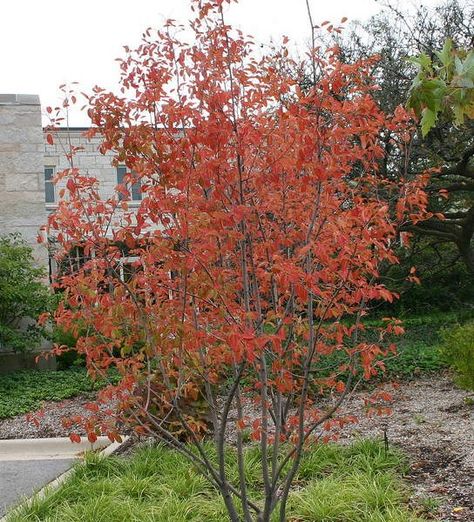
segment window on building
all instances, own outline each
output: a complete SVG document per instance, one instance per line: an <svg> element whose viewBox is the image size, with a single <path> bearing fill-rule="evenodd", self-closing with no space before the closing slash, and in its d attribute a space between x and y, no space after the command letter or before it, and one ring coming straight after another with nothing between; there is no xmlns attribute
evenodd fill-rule
<svg viewBox="0 0 474 522"><path fill-rule="evenodd" d="M133 201L139 201L142 199L141 184L139 179L135 177L135 181L126 183L124 179L127 173L127 167L123 165L119 165L117 168L117 183L126 186L126 187L130 193L130 199ZM121 201L126 199L125 195L119 191L119 200ZM133 173L128 174L132 177L137 175Z"/></svg>
<svg viewBox="0 0 474 522"><path fill-rule="evenodd" d="M85 263L91 259L91 255L86 255L84 247L80 246L76 246L71 248L68 253L63 255L56 263L56 271L58 275L62 276L67 275L71 275L79 271L83 267Z"/></svg>
<svg viewBox="0 0 474 522"><path fill-rule="evenodd" d="M140 271L140 267L138 263L141 258L134 256L127 256L129 257L124 257L118 260L117 266L115 270L116 275L120 278L120 280L126 283L130 283L135 275Z"/></svg>
<svg viewBox="0 0 474 522"><path fill-rule="evenodd" d="M45 203L55 203L55 186L53 180L55 173L55 166L44 166L45 192Z"/></svg>

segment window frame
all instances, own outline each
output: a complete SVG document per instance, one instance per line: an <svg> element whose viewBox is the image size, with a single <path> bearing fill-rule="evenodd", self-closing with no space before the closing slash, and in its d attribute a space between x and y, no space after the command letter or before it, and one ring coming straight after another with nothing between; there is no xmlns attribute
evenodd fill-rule
<svg viewBox="0 0 474 522"><path fill-rule="evenodd" d="M44 165L43 171L44 181L44 197L46 205L56 205L57 201L56 186L53 180L56 174L56 165L50 165ZM51 195L50 189L52 192L52 201L48 201L48 194ZM47 178L47 170L51 170L51 174L49 178Z"/></svg>
<svg viewBox="0 0 474 522"><path fill-rule="evenodd" d="M122 193L118 191L118 197L119 201L126 201L132 203L138 204L143 200L141 181L139 177L136 177L135 181L132 180L127 182L123 180L126 176L133 177L137 173L131 172L127 169L127 166L122 164L123 165L117 165L116 170L116 177L117 185L124 185L130 194L128 198Z"/></svg>

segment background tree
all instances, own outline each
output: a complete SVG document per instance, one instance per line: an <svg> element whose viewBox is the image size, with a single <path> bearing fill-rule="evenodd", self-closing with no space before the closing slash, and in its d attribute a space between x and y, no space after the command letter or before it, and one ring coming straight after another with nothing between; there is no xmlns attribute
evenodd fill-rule
<svg viewBox="0 0 474 522"><path fill-rule="evenodd" d="M305 92L276 62L287 55L262 56L249 39L225 24L222 1L192 2L198 17L189 24L195 40L183 41L171 21L159 32L147 30L142 45L121 59L121 90L118 95L97 88L87 101L93 127L86 135L102 137L101 153L110 152L130 170L124 181L139 178L143 197L137 210L130 211L122 194L128 196L128 185L118 185L114 195L104 200L99 194L97 181L73 166L57 176L65 181L64 198L49 219L49 236L54 236L64 255L80 245L86 259L82 267L63 275L57 283L66 291L55 316L57 323L77 337L76 349L84 355L90 374L101 374L115 366L123 377L119 385L102 392L102 398L116 397L121 419L141 433L153 434L186 456L222 494L231 521L268 521L277 508L281 522L286 521L286 502L306 444L330 437L333 429L355 419L336 414L358 375L367 380L381 370L380 356L395 348L364 340L362 318L370 301L394 299L394 294L377 281L382 263L397 263L392 247L399 226L409 219L425 218L425 177L380 182L379 169L385 151L380 136L390 129L394 147L404 148L409 141L409 116L401 107L389 119L373 100L372 58L345 65L334 52L313 56L321 72L318 82ZM249 498L244 463L244 431L248 429L262 452L262 498ZM116 428L87 419L86 428L92 442L103 429L115 440ZM403 331L395 319L383 328L375 327L375 339L381 342L386 334ZM342 356L341 366L328 373L324 359L338 351ZM237 459L238 477L229 476L228 458ZM236 441L229 445L228 433L231 422L236 429ZM390 208L391 194L397 194L396 213ZM196 405L205 405L205 417Z"/></svg>
<svg viewBox="0 0 474 522"><path fill-rule="evenodd" d="M390 133L384 135L385 153L380 172L385 179L394 179L402 173L413 179L430 167L435 169L428 189L432 218L416 224L405 224L405 230L413 234L411 248L399 251L406 274L415 263L426 286L441 290L431 294L429 301L419 304L443 308L467 300L460 290L467 287L474 291L473 239L474 229L474 154L473 121L469 119L472 109L472 57L474 12L472 6L452 0L432 9L421 6L414 12L403 12L388 4L365 24L354 22L348 30L330 35L330 45L340 45L342 59L351 62L377 53L380 58L373 70L380 89L373 95L385 112L390 113L410 98L413 106L420 109L419 114L426 131L430 123L430 132L423 136L423 128L413 138L405 156L392 146ZM456 104L449 104L453 94L465 98L457 101L466 108L464 122L452 110ZM389 269L387 282L396 278L394 289L404 289L402 271ZM443 55L449 62L449 78L434 78L436 74L444 74ZM427 67L422 66L408 57L420 57ZM441 286L435 281L441 275L445 284ZM419 80L416 89L411 89L415 77ZM420 296L418 290L411 290L407 293ZM438 217L437 213L443 213L445 218ZM448 88L454 89L448 96ZM417 75L419 66L423 71ZM446 80L446 89L441 85ZM434 113L439 114L435 122ZM464 87L455 83L460 81Z"/></svg>
<svg viewBox="0 0 474 522"><path fill-rule="evenodd" d="M11 349L17 351L24 351L33 349L39 344L45 332L36 322L39 316L43 313L51 310L52 297L48 287L44 283L45 271L35 265L31 247L18 235L0 236L0 348Z"/></svg>

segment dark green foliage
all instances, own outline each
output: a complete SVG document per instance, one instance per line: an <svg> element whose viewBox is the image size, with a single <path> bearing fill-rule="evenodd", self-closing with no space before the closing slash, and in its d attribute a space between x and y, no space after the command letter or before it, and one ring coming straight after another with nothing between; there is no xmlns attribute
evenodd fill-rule
<svg viewBox="0 0 474 522"><path fill-rule="evenodd" d="M63 370L80 367L85 367L85 357L77 352L75 348L77 340L75 336L72 332L65 330L60 327L56 326L53 331L52 340L54 343L60 346L66 346L70 349L56 356L57 368L59 370Z"/></svg>
<svg viewBox="0 0 474 522"><path fill-rule="evenodd" d="M467 389L474 390L474 320L462 325L458 325L448 329L444 329L441 334L443 340L442 347L442 351L449 363L456 371L456 379L459 385Z"/></svg>
<svg viewBox="0 0 474 522"><path fill-rule="evenodd" d="M408 318L403 320L405 331L404 335L393 340L398 347L396 356L389 356L385 361L387 372L387 378L408 379L424 374L437 372L447 367L447 361L440 347L441 338L440 333L446 325L453 324L462 319L462 314L450 313L439 313L428 315Z"/></svg>
<svg viewBox="0 0 474 522"><path fill-rule="evenodd" d="M104 381L93 382L88 376L86 371L81 369L63 371L39 370L23 370L0 376L0 419L11 417L39 409L43 401L59 401L74 396L96 390L105 385Z"/></svg>
<svg viewBox="0 0 474 522"><path fill-rule="evenodd" d="M47 286L43 283L45 276L45 271L41 268L35 266L32 250L19 235L10 235L0 238L0 348L21 351L31 349L38 345L45 332L35 323L41 313L51 310L54 305L55 299Z"/></svg>
<svg viewBox="0 0 474 522"><path fill-rule="evenodd" d="M88 455L84 464L77 466L73 475L59 488L21 508L8 518L8 522L31 520L39 522L96 522L103 519L109 522L142 521L169 522L222 522L228 519L222 498L203 476L181 455L162 446L155 446L141 449L128 458ZM351 445L316 444L309 446L303 457L296 488L290 495L287 520L322 522L366 522L370 521L401 522L423 522L406 507L408 493L399 475L405 470L405 458L393 450L385 451L382 443L371 440L362 440ZM249 492L260 501L263 489L261 478L261 456L257 447L251 446L245 450L244 464ZM226 458L230 480L239 481L235 454L229 451ZM214 456L209 444L209 456Z"/></svg>
<svg viewBox="0 0 474 522"><path fill-rule="evenodd" d="M448 243L441 244L425 238L419 237L413 239L408 249L400 249L398 253L401 261L400 265L393 265L384 275L382 279L388 288L400 294L400 299L393 302L378 305L377 313L383 315L400 315L406 317L413 315L423 315L440 312L456 312L471 308L474 304L474 279L461 259L456 247ZM406 279L411 266L415 266L421 284L411 283Z"/></svg>

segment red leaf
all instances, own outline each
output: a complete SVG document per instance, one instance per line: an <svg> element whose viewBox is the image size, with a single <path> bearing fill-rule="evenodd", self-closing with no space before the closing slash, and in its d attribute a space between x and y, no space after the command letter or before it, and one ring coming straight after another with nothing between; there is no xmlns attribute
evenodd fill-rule
<svg viewBox="0 0 474 522"><path fill-rule="evenodd" d="M81 442L81 438L78 434L74 433L73 433L69 435L70 440L74 443L79 443Z"/></svg>

